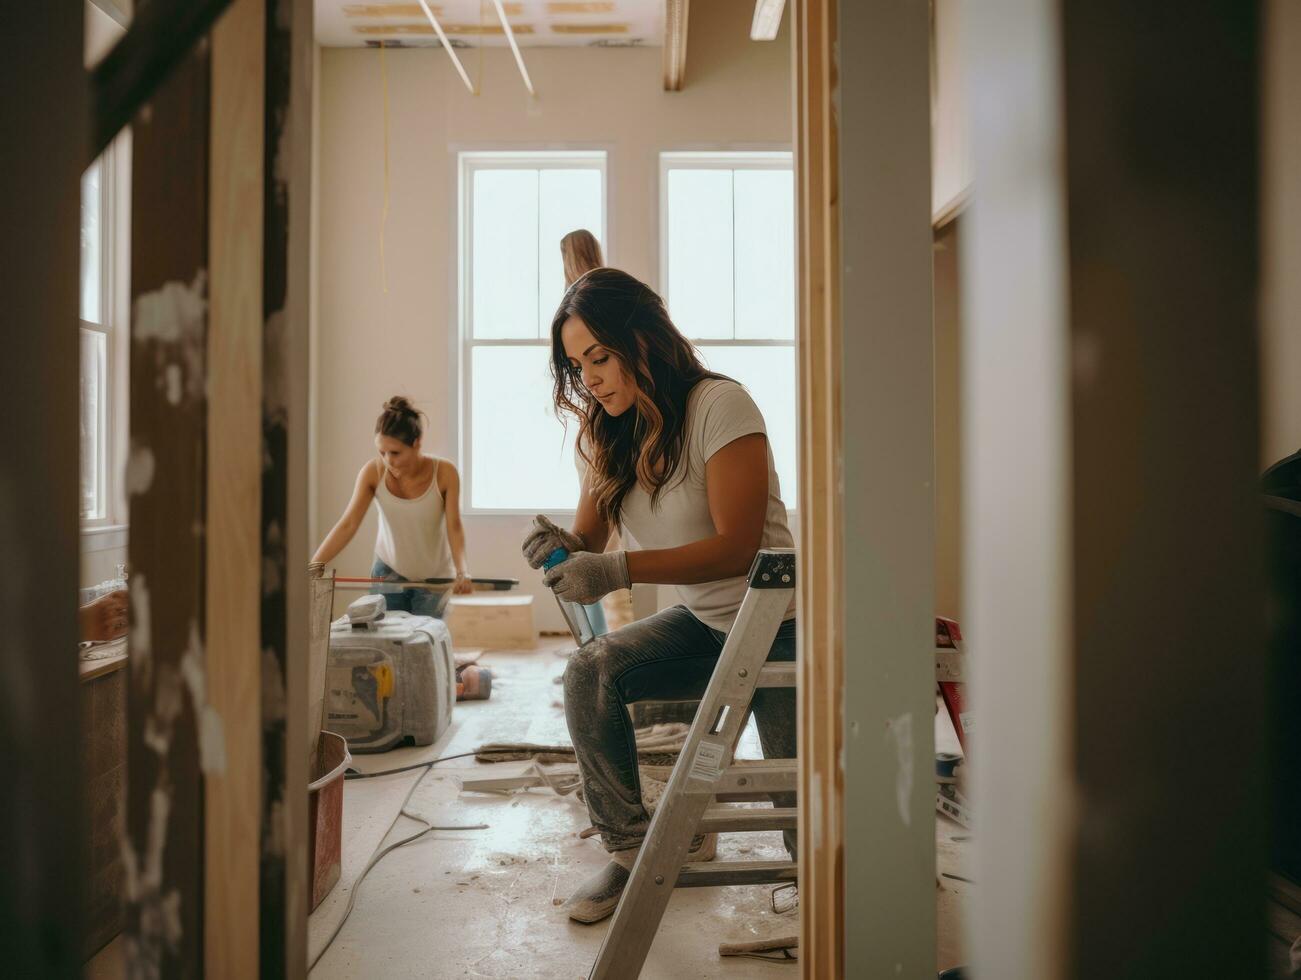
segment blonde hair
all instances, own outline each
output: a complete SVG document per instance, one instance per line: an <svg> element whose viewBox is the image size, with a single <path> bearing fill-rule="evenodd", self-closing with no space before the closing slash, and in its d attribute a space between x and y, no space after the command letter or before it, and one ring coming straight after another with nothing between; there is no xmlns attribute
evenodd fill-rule
<svg viewBox="0 0 1301 980"><path fill-rule="evenodd" d="M570 286L582 275L605 265L600 245L595 236L587 229L579 229L566 234L561 240L560 244L566 287Z"/></svg>

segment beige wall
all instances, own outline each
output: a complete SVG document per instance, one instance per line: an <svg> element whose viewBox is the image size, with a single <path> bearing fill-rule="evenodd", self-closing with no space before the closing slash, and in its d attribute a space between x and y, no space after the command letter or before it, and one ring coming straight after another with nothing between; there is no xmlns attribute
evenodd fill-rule
<svg viewBox="0 0 1301 980"><path fill-rule="evenodd" d="M539 97L528 98L508 51L461 52L472 77L479 75L480 96L468 95L441 49L390 50L386 54L389 125L389 207L384 245L388 292L381 286L380 231L384 200L384 92L380 54L377 50L325 49L320 72L318 383L313 478L318 499L311 536L317 542L345 506L358 470L371 452L374 420L385 397L398 392L410 394L431 419L425 450L443 456L458 457L456 277L456 154L458 150L599 148L608 151L607 260L654 284L658 277L658 153L663 150L789 148L791 140L789 34L767 44L747 39L753 4L746 0L717 0L692 6L686 88L677 94L662 91L661 49L530 49L525 55ZM537 604L539 627L563 629L559 614L517 552L527 518L474 516L467 518L471 568L475 574L516 577L544 600ZM368 572L375 533L374 513L335 565L346 575Z"/></svg>
<svg viewBox="0 0 1301 980"><path fill-rule="evenodd" d="M961 446L961 317L959 263L960 219L955 219L935 232L933 296L934 305L935 453L935 614L962 621L961 554L962 533L961 516L962 471Z"/></svg>
<svg viewBox="0 0 1301 980"><path fill-rule="evenodd" d="M1262 462L1267 465L1301 449L1301 303L1301 173L1301 15L1301 4L1294 0L1272 0L1266 7L1263 140L1264 185L1262 189L1264 290L1262 344Z"/></svg>

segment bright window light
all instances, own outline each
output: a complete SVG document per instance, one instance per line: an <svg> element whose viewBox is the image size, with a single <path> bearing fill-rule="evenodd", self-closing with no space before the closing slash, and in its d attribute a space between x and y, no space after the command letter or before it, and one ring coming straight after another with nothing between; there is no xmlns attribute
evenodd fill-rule
<svg viewBox="0 0 1301 980"><path fill-rule="evenodd" d="M763 413L785 504L796 507L796 419L794 185L790 153L666 153L661 156L661 268L664 295L673 321L694 341L711 368L745 385Z"/></svg>
<svg viewBox="0 0 1301 980"><path fill-rule="evenodd" d="M84 172L81 181L81 261L80 318L91 323L102 323L102 288L103 244L101 214L102 210L101 191L101 166L98 160Z"/></svg>
<svg viewBox="0 0 1301 980"><path fill-rule="evenodd" d="M578 500L578 481L574 459L575 422L563 426L552 410L552 381L549 368L551 322L565 289L559 242L566 233L583 227L605 241L605 155L601 153L511 153L462 153L461 250L465 301L463 305L464 374L462 443L470 510L535 512L574 509Z"/></svg>

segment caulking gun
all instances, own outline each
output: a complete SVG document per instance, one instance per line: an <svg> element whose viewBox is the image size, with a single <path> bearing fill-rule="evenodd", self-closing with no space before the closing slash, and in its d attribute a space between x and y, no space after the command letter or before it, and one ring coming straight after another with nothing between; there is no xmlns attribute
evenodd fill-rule
<svg viewBox="0 0 1301 980"><path fill-rule="evenodd" d="M594 638L595 634L586 608L580 604L564 600L556 595L556 601L577 644L581 647ZM543 570L549 570L569 558L569 552L563 548L557 548L543 561Z"/></svg>

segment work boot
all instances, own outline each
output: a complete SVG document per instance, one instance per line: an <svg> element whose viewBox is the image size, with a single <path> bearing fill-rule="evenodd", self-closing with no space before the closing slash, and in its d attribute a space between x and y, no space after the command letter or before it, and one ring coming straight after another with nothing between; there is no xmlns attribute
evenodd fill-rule
<svg viewBox="0 0 1301 980"><path fill-rule="evenodd" d="M596 923L613 914L629 878L640 847L613 852L606 866L582 883L564 904L564 910L570 919L585 924ZM697 838L688 852L688 859L692 861L709 861L716 856L717 834L708 834Z"/></svg>

